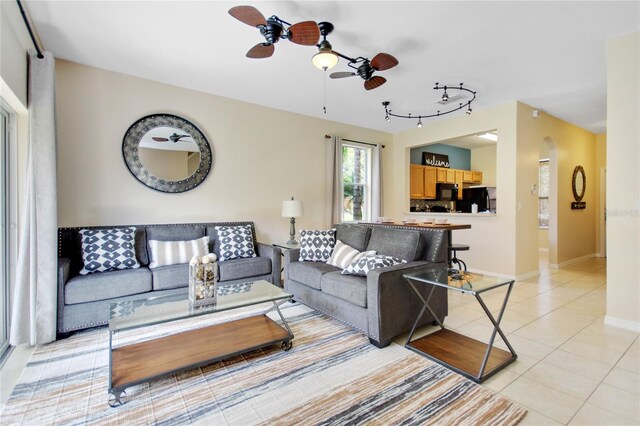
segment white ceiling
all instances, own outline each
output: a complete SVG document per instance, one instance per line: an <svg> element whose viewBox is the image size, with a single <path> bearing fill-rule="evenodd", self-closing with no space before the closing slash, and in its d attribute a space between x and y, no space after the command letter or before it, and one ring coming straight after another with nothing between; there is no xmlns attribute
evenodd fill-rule
<svg viewBox="0 0 640 426"><path fill-rule="evenodd" d="M384 131L395 132L413 128L416 121L395 119L385 123L381 101L389 100L394 113L429 114L443 107L436 103L442 93L431 90L435 82L457 85L461 82L479 94L472 107L475 111L518 100L594 132L603 132L606 124L606 43L610 38L640 30L640 2L588 1L557 2L349 1L252 1L246 2L162 1L45 1L25 0L26 5L45 48L59 58L226 97L308 115ZM326 81L327 114L323 114L323 72L311 66L311 58L318 49L281 40L271 58L258 60L245 58L246 51L263 39L257 30L237 21L226 12L238 3L255 6L267 17L274 14L291 23L307 20L330 21L336 28L328 38L334 49L351 57L372 57L379 52L391 53L400 61L398 67L377 74L389 79L385 86L366 92L359 77ZM350 70L343 59L331 72Z"/></svg>

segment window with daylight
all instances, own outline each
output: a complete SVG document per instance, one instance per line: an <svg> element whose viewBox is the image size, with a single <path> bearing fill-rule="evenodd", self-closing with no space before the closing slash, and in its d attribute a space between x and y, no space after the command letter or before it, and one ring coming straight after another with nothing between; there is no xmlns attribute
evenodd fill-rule
<svg viewBox="0 0 640 426"><path fill-rule="evenodd" d="M538 206L538 222L540 228L549 228L549 162L548 158L543 160L539 160L538 197L539 195Z"/></svg>
<svg viewBox="0 0 640 426"><path fill-rule="evenodd" d="M342 149L342 171L343 189L342 222L359 221L371 221L371 174L372 152L371 148L363 145L348 143L344 143Z"/></svg>

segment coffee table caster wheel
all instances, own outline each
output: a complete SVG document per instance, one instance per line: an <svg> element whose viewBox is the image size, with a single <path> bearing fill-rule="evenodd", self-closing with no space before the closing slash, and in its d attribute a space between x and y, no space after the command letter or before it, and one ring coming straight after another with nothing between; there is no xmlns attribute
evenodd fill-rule
<svg viewBox="0 0 640 426"><path fill-rule="evenodd" d="M287 351L289 351L292 347L292 341L283 341L281 345L282 350Z"/></svg>

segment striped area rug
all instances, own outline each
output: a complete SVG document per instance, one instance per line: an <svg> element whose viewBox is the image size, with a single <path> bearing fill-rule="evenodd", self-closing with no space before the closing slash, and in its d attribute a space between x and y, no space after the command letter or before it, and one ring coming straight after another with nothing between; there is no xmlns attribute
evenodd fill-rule
<svg viewBox="0 0 640 426"><path fill-rule="evenodd" d="M190 424L211 425L297 425L406 424L516 425L527 411L488 389L478 385L396 344L381 350L371 345L366 337L343 324L300 305L291 305L283 310L295 335L293 349L286 353L276 346L127 389L129 403L112 409L107 403L108 367L108 331L104 328L78 333L69 338L37 348L2 412L0 423L4 425L22 424L121 425L155 424L162 425ZM229 319L229 313L224 318L209 316L143 330L144 335L164 334ZM232 316L247 316L251 311L233 311ZM141 339L142 333L134 333L129 339Z"/></svg>

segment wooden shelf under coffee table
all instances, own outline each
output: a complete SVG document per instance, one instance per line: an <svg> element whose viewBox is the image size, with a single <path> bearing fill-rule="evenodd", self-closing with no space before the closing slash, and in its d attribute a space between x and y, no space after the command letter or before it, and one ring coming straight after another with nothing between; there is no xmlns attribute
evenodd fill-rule
<svg viewBox="0 0 640 426"><path fill-rule="evenodd" d="M491 276L471 273L461 273L453 274L445 267L430 267L421 272L404 275L412 290L421 301L424 307L420 313L405 343L405 347L423 355L479 383L488 378L517 359L517 355L499 326L503 316L514 281ZM474 295L490 320L494 327L488 344L445 328L442 322L437 316L429 305L429 300L436 287L441 287ZM497 318L493 317L481 297L481 293L498 288L504 286L509 286ZM439 325L441 329L412 341L413 335L426 309L429 311ZM509 351L504 350L493 346L496 334L500 334ZM431 287L427 296L415 286L426 285Z"/></svg>
<svg viewBox="0 0 640 426"><path fill-rule="evenodd" d="M205 365L237 355L280 343L284 351L291 348L293 335L279 309L281 304L291 299L292 295L265 281L257 281L252 283L235 284L233 289L225 288L225 294L219 295L216 305L190 307L187 295L173 295L116 303L111 305L109 330L110 334L109 346L110 350L109 403L112 407L124 404L123 395L126 388L185 370ZM113 348L113 337L115 333L132 330L182 319L220 312L258 304L272 301L272 306L264 313L169 335L140 342L127 343ZM277 311L283 324L278 324L265 314L271 311Z"/></svg>

